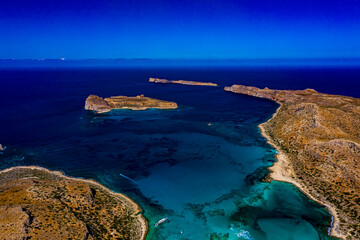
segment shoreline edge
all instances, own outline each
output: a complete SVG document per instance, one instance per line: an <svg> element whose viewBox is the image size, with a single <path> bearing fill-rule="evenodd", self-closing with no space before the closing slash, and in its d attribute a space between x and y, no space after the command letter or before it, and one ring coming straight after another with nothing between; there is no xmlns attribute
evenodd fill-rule
<svg viewBox="0 0 360 240"><path fill-rule="evenodd" d="M110 195L114 196L116 198L120 198L124 199L129 202L135 211L134 216L136 216L139 220L142 231L141 237L140 240L145 240L148 232L148 222L144 216L140 213L143 211L139 205L133 200L124 194L115 192L98 182L92 179L86 179L67 176L64 172L57 170L52 171L46 168L40 166L36 166L32 165L33 166L17 166L8 168L1 170L0 171L0 175L3 173L9 172L18 169L26 169L43 171L49 174L52 174L62 178L70 180L79 181L86 183L95 185L105 191Z"/></svg>
<svg viewBox="0 0 360 240"><path fill-rule="evenodd" d="M335 230L339 227L340 220L337 215L335 207L328 204L319 200L313 196L307 191L305 187L300 184L302 183L297 182L294 177L294 172L288 160L286 155L280 148L266 132L264 125L276 117L282 106L282 104L277 102L279 106L276 111L272 116L272 117L265 122L258 125L261 135L266 139L268 144L272 146L277 152L275 156L276 160L271 167L267 167L270 172L267 178L271 178L267 181L276 181L289 183L293 185L297 188L310 199L318 203L326 208L330 214L332 218L329 229L328 234L334 237L345 240L345 236ZM284 174L286 171L287 175Z"/></svg>

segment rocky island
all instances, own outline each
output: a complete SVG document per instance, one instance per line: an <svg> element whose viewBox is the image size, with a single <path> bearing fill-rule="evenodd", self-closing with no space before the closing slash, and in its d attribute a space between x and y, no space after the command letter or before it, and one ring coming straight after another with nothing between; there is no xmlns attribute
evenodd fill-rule
<svg viewBox="0 0 360 240"><path fill-rule="evenodd" d="M219 86L216 83L206 82L186 81L188 80L171 80L155 78L149 78L149 82L156 83L165 83L179 84L188 85L205 86Z"/></svg>
<svg viewBox="0 0 360 240"><path fill-rule="evenodd" d="M60 172L50 171L44 168L36 167L15 167L0 171L0 239L129 239L140 240L144 239L147 231L147 222L140 213L141 209L131 200L124 195L112 192L95 181L71 178L64 175Z"/></svg>
<svg viewBox="0 0 360 240"><path fill-rule="evenodd" d="M144 97L144 95L139 95L135 97L120 96L110 97L104 99L98 96L94 95L90 95L86 100L85 105L85 109L94 111L97 113L103 113L108 112L114 109L123 109L140 110L144 110L149 108L166 109L174 109L178 108L177 104L174 102L160 100L147 97Z"/></svg>
<svg viewBox="0 0 360 240"><path fill-rule="evenodd" d="M310 197L326 206L331 212L334 218L330 235L344 239L360 239L360 99L349 97L320 93L312 89L300 90L272 90L267 88L263 89L240 85L234 85L230 87L225 87L225 91L248 95L273 100L281 105L269 121L260 125L259 128L270 144L274 146L278 151L277 157L278 161L271 168L270 178L276 180L292 183Z"/></svg>

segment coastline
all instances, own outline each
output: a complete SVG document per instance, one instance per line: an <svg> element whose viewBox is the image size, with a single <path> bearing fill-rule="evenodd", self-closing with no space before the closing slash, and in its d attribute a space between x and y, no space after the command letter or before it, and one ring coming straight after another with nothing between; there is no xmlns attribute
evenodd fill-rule
<svg viewBox="0 0 360 240"><path fill-rule="evenodd" d="M114 192L108 188L96 181L91 179L84 179L80 178L70 177L64 174L63 172L59 171L52 171L46 168L38 166L15 166L17 167L13 167L5 169L0 171L0 174L18 169L23 169L38 170L43 171L49 174L52 174L65 179L79 181L86 183L95 185L106 192L110 195L115 197L116 198L125 199L131 206L135 211L134 216L135 217L137 218L140 223L142 234L140 240L145 240L148 230L148 223L144 216L141 214L142 210L139 205L138 205L131 199L125 195L123 194Z"/></svg>
<svg viewBox="0 0 360 240"><path fill-rule="evenodd" d="M328 232L330 236L345 240L346 236L338 232L340 221L337 215L336 208L325 202L318 200L317 198L310 194L306 187L302 186L301 181L297 179L294 171L291 165L288 160L286 155L267 133L263 126L276 117L282 106L282 103L276 102L280 105L270 119L265 122L258 125L261 134L267 141L267 143L277 150L277 154L275 155L276 161L272 166L268 168L270 171L269 175L270 181L274 180L275 181L286 182L291 184L296 187L309 198L314 201L327 208L332 217L332 220L330 224L330 228Z"/></svg>

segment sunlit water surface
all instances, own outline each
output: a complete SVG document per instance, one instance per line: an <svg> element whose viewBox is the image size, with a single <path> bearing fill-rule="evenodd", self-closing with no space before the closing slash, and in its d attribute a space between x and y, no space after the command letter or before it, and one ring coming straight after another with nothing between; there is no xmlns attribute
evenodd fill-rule
<svg viewBox="0 0 360 240"><path fill-rule="evenodd" d="M257 125L269 119L278 106L274 102L223 92L223 86L235 83L282 88L303 88L299 82L288 80L294 76L306 78L311 75L308 71L268 69L264 70L204 69L174 69L168 68L146 69L118 69L108 68L92 69L64 68L60 69L22 69L0 70L1 92L0 99L3 104L0 116L0 142L9 147L0 157L1 168L19 165L38 165L62 171L71 176L95 179L113 190L128 195L142 207L151 227L147 239L192 239L196 240L209 239L305 240L332 239L326 235L332 219L326 209L311 201L290 184L277 182L261 182L267 174L267 169L274 161L275 152L260 134ZM83 109L85 99L90 93L104 96L144 94L151 97L178 102L178 110L148 110L144 111L116 110L106 114L96 115ZM221 87L207 87L151 84L147 82L149 76L219 82ZM155 228L155 223L166 216L168 220ZM323 79L322 70L318 70L318 82ZM332 89L341 93L341 89Z"/></svg>

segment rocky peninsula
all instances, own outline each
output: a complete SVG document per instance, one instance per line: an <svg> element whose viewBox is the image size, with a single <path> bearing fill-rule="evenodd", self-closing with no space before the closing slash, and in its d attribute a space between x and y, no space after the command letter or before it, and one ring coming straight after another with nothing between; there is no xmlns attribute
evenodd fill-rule
<svg viewBox="0 0 360 240"><path fill-rule="evenodd" d="M320 93L312 89L300 90L272 90L267 88L263 89L241 85L234 85L230 87L225 87L225 91L233 92L276 101L280 106L271 119L259 126L262 133L267 139L269 143L278 150L277 161L271 168L270 179L289 182L295 185L311 198L325 205L332 212L333 219L330 235L344 239L360 239L360 99L350 97Z"/></svg>
<svg viewBox="0 0 360 240"><path fill-rule="evenodd" d="M108 112L114 109L123 109L140 110L144 110L149 108L166 109L177 109L178 107L175 102L166 101L150 98L143 95L139 95L135 97L119 96L110 97L104 99L98 96L94 95L90 95L86 100L85 105L85 109L94 111L97 113L103 113Z"/></svg>
<svg viewBox="0 0 360 240"><path fill-rule="evenodd" d="M161 83L168 84L166 83L179 84L188 85L205 86L219 86L216 83L206 82L186 81L188 80L171 80L155 78L149 78L149 82L156 83Z"/></svg>
<svg viewBox="0 0 360 240"><path fill-rule="evenodd" d="M52 171L38 167L15 167L0 171L0 239L129 239L140 240L145 239L147 231L147 222L140 213L141 209L131 200L124 195L112 192L95 181L71 178L64 175L60 172Z"/></svg>

